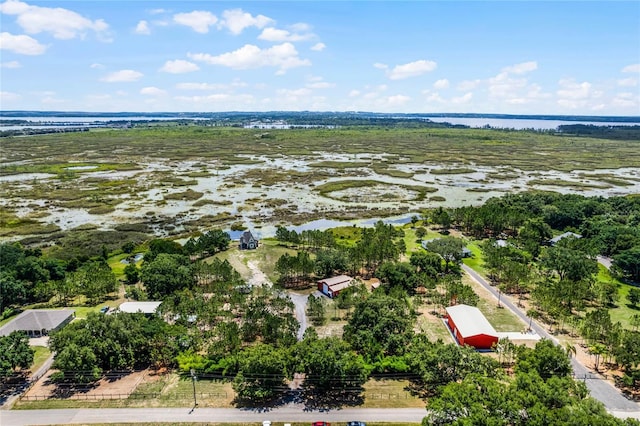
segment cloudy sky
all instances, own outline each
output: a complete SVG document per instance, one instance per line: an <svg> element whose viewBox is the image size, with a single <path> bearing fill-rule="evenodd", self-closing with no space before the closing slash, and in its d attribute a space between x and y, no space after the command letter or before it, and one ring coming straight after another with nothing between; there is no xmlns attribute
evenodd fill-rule
<svg viewBox="0 0 640 426"><path fill-rule="evenodd" d="M0 4L0 109L87 111L262 111L287 110L405 112L456 112L533 114L640 115L640 1L539 2L321 1L232 1L30 1L6 0Z"/></svg>

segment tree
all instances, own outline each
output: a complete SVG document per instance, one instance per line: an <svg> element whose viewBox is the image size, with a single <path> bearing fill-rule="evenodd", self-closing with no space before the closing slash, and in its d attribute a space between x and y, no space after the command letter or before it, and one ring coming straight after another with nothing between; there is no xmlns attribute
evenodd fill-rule
<svg viewBox="0 0 640 426"><path fill-rule="evenodd" d="M160 298L177 290L193 287L195 282L189 259L186 256L177 254L167 254L161 253L153 261L149 262L145 261L140 276L146 288L149 295L154 298Z"/></svg>
<svg viewBox="0 0 640 426"><path fill-rule="evenodd" d="M315 297L314 295L310 295L308 299L307 306L307 312L310 319L312 323L316 326L323 325L326 321L326 309L322 301L322 297Z"/></svg>
<svg viewBox="0 0 640 426"><path fill-rule="evenodd" d="M14 374L17 368L26 369L32 366L35 351L29 345L29 340L26 334L20 331L15 331L6 336L0 336L0 377Z"/></svg>
<svg viewBox="0 0 640 426"><path fill-rule="evenodd" d="M640 303L640 288L630 288L627 297L627 299L631 305L635 308L637 307L638 303Z"/></svg>
<svg viewBox="0 0 640 426"><path fill-rule="evenodd" d="M354 352L346 342L336 336L322 339L312 338L305 339L296 346L298 366L305 374L304 386L320 392L339 391L358 389L365 383L369 375L369 371L362 357Z"/></svg>
<svg viewBox="0 0 640 426"><path fill-rule="evenodd" d="M518 240L523 248L529 252L536 259L539 255L542 247L552 236L552 230L550 226L542 220L542 218L537 217L528 219L519 231L518 236Z"/></svg>
<svg viewBox="0 0 640 426"><path fill-rule="evenodd" d="M103 261L95 261L84 264L79 270L75 272L78 276L80 292L86 296L90 304L95 304L98 300L115 291L117 282L115 275L107 263Z"/></svg>
<svg viewBox="0 0 640 426"><path fill-rule="evenodd" d="M431 218L432 222L439 225L443 231L447 231L451 225L451 218L448 212L441 207L439 207L431 213Z"/></svg>
<svg viewBox="0 0 640 426"><path fill-rule="evenodd" d="M136 262L129 261L129 263L125 266L124 270L125 278L125 283L131 285L135 284L139 281L140 277L139 270L135 263Z"/></svg>
<svg viewBox="0 0 640 426"><path fill-rule="evenodd" d="M99 363L96 355L91 348L84 346L79 346L75 343L69 343L56 353L54 362L52 367L61 371L52 378L58 381L69 381L83 383L88 383L93 382L99 379L102 373L102 369L98 365Z"/></svg>
<svg viewBox="0 0 640 426"><path fill-rule="evenodd" d="M240 399L257 400L265 400L273 398L279 393L286 391L288 388L285 384L285 380L288 375L287 367L289 363L285 350L278 349L270 345L258 343L259 344L246 348L238 358L239 366L239 370L233 382L233 387Z"/></svg>
<svg viewBox="0 0 640 426"><path fill-rule="evenodd" d="M26 299L27 291L23 281L17 279L7 271L0 271L0 314L2 314L7 307L23 303Z"/></svg>
<svg viewBox="0 0 640 426"><path fill-rule="evenodd" d="M413 293L419 282L414 268L411 264L403 262L384 262L378 269L375 274L381 281L391 288L398 287L408 293Z"/></svg>
<svg viewBox="0 0 640 426"><path fill-rule="evenodd" d="M466 245L462 239L454 237L443 237L431 241L426 244L427 250L439 254L445 261L445 273L449 272L451 265L461 263L463 256L463 249Z"/></svg>
<svg viewBox="0 0 640 426"><path fill-rule="evenodd" d="M571 366L569 358L566 352L560 347L553 344L553 342L547 339L543 339L537 342L534 349L528 349L522 345L515 368L516 372L534 372L542 378L546 380L553 376L560 377L568 377L571 373Z"/></svg>
<svg viewBox="0 0 640 426"><path fill-rule="evenodd" d="M594 364L594 369L599 372L599 365L602 354L603 355L607 353L607 348L604 344L598 343L592 344L594 345L589 346L588 351L591 355L593 355L595 359Z"/></svg>
<svg viewBox="0 0 640 426"><path fill-rule="evenodd" d="M411 338L414 319L408 307L405 302L375 291L370 297L357 303L354 311L344 329L343 338L360 354L368 360L374 360L384 356L403 354Z"/></svg>
<svg viewBox="0 0 640 426"><path fill-rule="evenodd" d="M640 282L640 245L621 252L613 257L613 270L623 277L636 282Z"/></svg>

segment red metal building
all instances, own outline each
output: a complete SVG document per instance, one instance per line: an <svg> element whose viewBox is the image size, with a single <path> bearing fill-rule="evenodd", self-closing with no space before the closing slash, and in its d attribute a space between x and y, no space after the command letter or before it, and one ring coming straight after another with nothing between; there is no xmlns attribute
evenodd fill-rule
<svg viewBox="0 0 640 426"><path fill-rule="evenodd" d="M491 349L493 345L497 343L499 339L497 332L478 308L467 305L462 304L453 306L446 307L447 317L447 323L459 345L468 345L480 349Z"/></svg>

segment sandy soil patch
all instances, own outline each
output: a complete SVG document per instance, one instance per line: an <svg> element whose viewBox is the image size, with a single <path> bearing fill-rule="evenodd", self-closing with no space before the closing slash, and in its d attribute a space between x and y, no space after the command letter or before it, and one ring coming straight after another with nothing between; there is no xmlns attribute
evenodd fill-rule
<svg viewBox="0 0 640 426"><path fill-rule="evenodd" d="M93 398L100 398L104 396L111 399L120 398L125 399L129 397L141 383L150 383L158 380L159 376L150 374L147 370L124 374L110 374L96 383L93 387L80 387L73 389L63 385L58 386L50 381L50 377L54 370L49 370L33 387L26 392L25 396L44 399L54 397L62 392L68 391L73 392L69 399L80 398L78 399Z"/></svg>

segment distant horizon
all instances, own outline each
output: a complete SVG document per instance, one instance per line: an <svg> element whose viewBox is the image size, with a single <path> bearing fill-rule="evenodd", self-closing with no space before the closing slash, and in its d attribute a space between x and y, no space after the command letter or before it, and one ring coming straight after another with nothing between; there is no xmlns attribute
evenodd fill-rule
<svg viewBox="0 0 640 426"><path fill-rule="evenodd" d="M366 111L334 111L330 110L320 111L296 110L250 111L151 111L106 111L58 110L0 110L0 119L7 117L14 118L20 118L30 114L43 114L43 117L60 115L72 117L74 113L80 116L100 115L105 117L114 116L144 116L179 115L192 116L196 115L253 114L259 115L280 114L300 114L317 115L333 114L354 115L405 116L409 117L416 116L434 117L487 118L526 118L548 120L573 118L576 122L580 119L592 119L603 118L610 119L640 120L640 115L609 115L555 114L521 114L499 113L451 112L388 112Z"/></svg>
<svg viewBox="0 0 640 426"><path fill-rule="evenodd" d="M116 3L106 0L84 2L69 0L0 0L0 84L0 104L4 110L115 112L119 111L250 112L293 111L378 111L382 113L434 114L438 111L491 114L586 116L640 116L640 1L529 2L479 1L208 1L140 0Z"/></svg>

